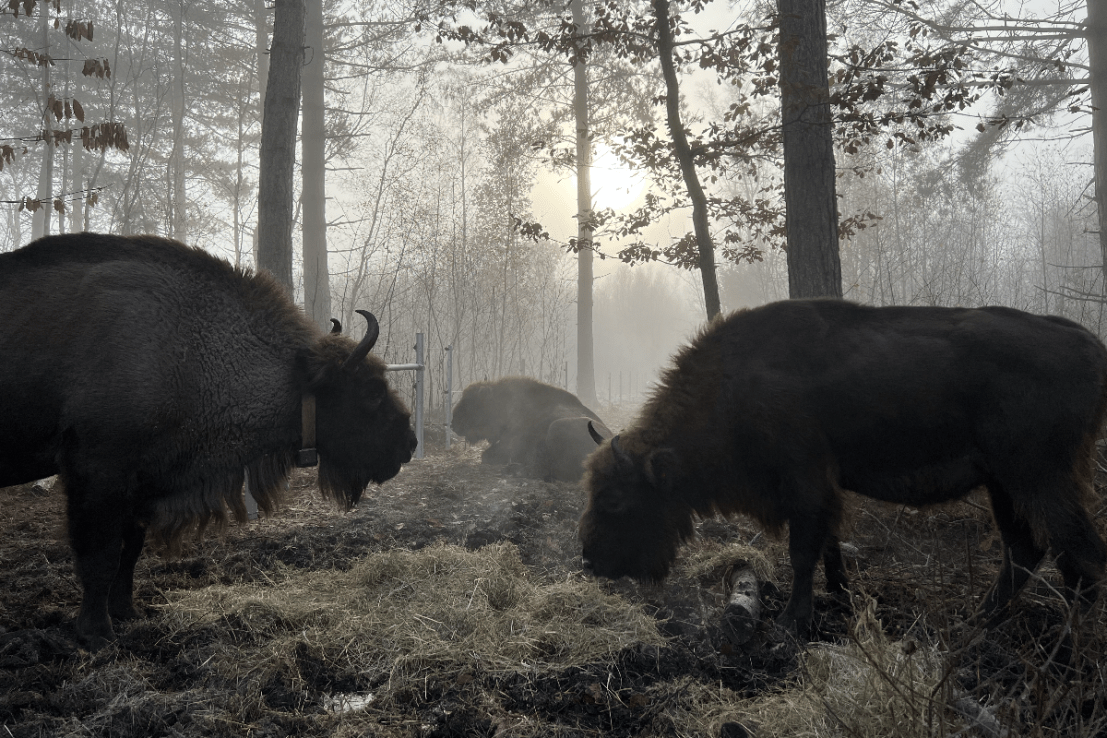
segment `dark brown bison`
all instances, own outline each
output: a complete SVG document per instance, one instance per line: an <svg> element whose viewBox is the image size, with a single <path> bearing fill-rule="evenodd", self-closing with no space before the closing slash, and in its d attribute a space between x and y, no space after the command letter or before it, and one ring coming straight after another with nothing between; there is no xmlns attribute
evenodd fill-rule
<svg viewBox="0 0 1107 738"><path fill-rule="evenodd" d="M416 442L405 406L385 381L385 365L369 353L380 330L368 312L368 330L360 343L316 329L268 275L246 273L198 249L156 237L121 237L87 233L43 238L0 259L0 487L58 474L67 493L69 536L84 594L76 625L81 640L95 648L113 637L111 619L136 616L132 600L133 571L148 532L173 551L190 530L225 521L229 512L244 520L243 469L249 469L253 493L263 511L270 511L298 454L318 455L320 488L348 506L356 503L369 483L391 479L409 459Z"/></svg>
<svg viewBox="0 0 1107 738"><path fill-rule="evenodd" d="M1004 308L866 307L839 300L793 300L735 313L711 323L676 358L633 426L598 449L585 465L589 500L579 525L585 567L602 576L659 580L667 574L680 543L693 535L693 516L742 513L775 530L788 523L794 589L779 622L802 633L808 631L812 615L812 577L821 556L830 591L845 590L847 580L836 535L843 489L894 503L925 505L959 499L978 486L986 487L1005 551L1001 575L983 602L982 614L996 618L1052 545L1068 589L1090 588L1103 576L1107 550L1083 507L1091 486L1094 444L1107 408L1107 352L1097 337L1071 321Z"/></svg>
<svg viewBox="0 0 1107 738"><path fill-rule="evenodd" d="M578 481L583 473L582 461L596 449L587 429L590 420L605 438L610 432L595 413L588 408L572 393L527 377L508 377L492 382L476 382L467 386L453 411L452 429L471 443L488 441L489 445L482 454L482 462L490 464L519 463L528 474L548 480Z"/></svg>

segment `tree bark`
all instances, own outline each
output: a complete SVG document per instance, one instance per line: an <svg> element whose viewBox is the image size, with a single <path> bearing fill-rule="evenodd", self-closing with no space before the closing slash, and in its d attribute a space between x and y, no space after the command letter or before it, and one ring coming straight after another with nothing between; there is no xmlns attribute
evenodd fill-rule
<svg viewBox="0 0 1107 738"><path fill-rule="evenodd" d="M174 56L173 61L174 69L171 100L171 114L173 130L173 144L168 169L170 179L169 201L171 237L184 242L187 238L187 206L185 190L184 149L184 114L185 104L183 46L183 17L185 10L183 2L169 4L170 11L173 15Z"/></svg>
<svg viewBox="0 0 1107 738"><path fill-rule="evenodd" d="M264 115L264 104L268 79L269 61L267 42L268 33L267 28L267 11L264 0L255 0L254 7L255 45L257 72L259 87L259 98L262 103L262 118Z"/></svg>
<svg viewBox="0 0 1107 738"><path fill-rule="evenodd" d="M303 40L305 11L303 0L276 0L273 36L265 101L259 166L258 219L258 268L269 271L291 296L293 292L292 269L293 183L297 126L300 98L301 69L304 56Z"/></svg>
<svg viewBox="0 0 1107 738"><path fill-rule="evenodd" d="M673 56L674 43L669 14L669 4L667 0L652 0L658 31L658 48L661 66L666 86L666 98L667 120L674 146L674 150L693 208L693 224L699 257L698 264L703 284L707 317L708 321L721 313L721 305L714 258L714 247L710 232L706 195L703 190L695 168L694 160L680 114L679 86Z"/></svg>
<svg viewBox="0 0 1107 738"><path fill-rule="evenodd" d="M1091 101L1094 109L1092 116L1093 146L1093 167L1098 218L1099 238L1102 259L1103 293L1107 295L1107 0L1087 0L1086 38L1088 47Z"/></svg>
<svg viewBox="0 0 1107 738"><path fill-rule="evenodd" d="M328 329L331 315L326 224L326 185L324 63L323 0L306 0L305 37L307 59L304 69L302 151L302 232L304 271L304 309L309 318L324 330Z"/></svg>
<svg viewBox="0 0 1107 738"><path fill-rule="evenodd" d="M828 296L842 297L839 251L834 158L827 72L827 52L825 0L777 0L780 23L780 66L789 293L791 298Z"/></svg>
<svg viewBox="0 0 1107 738"><path fill-rule="evenodd" d="M591 137L589 117L587 72L586 63L578 58L574 68L574 110L576 122L576 157L578 220L577 379L577 396L585 404L593 408L597 402L595 382L593 322L593 233L591 222L593 217L590 178L591 156ZM572 13L578 36L586 36L589 29L583 13L583 0L571 0Z"/></svg>
<svg viewBox="0 0 1107 738"><path fill-rule="evenodd" d="M256 55L256 69L259 93L259 123L264 129L264 111L269 65L268 35L268 18L265 0L254 0L255 51ZM252 253L254 264L258 265L258 231L255 227L252 236Z"/></svg>
<svg viewBox="0 0 1107 738"><path fill-rule="evenodd" d="M43 157L37 190L36 199L40 201L41 207L32 214L32 239L36 239L51 233L50 221L53 210L53 177L54 147L51 133L54 127L54 114L47 104L50 95L51 85L50 65L42 65L42 95L44 136L43 149ZM49 3L41 3L40 8L40 28L42 35L42 54L49 54L49 35L50 25L49 10L53 6Z"/></svg>

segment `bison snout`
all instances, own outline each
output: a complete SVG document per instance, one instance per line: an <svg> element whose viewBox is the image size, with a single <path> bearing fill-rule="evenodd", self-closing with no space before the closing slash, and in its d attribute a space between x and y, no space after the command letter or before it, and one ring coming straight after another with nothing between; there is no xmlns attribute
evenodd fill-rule
<svg viewBox="0 0 1107 738"><path fill-rule="evenodd" d="M418 440L414 431L409 428L406 433L406 443L399 445L396 449L396 455L399 460L400 464L406 464L411 460L418 445Z"/></svg>
<svg viewBox="0 0 1107 738"><path fill-rule="evenodd" d="M595 574L592 561L589 558L582 556L581 560L581 564L583 569L585 573L593 575Z"/></svg>

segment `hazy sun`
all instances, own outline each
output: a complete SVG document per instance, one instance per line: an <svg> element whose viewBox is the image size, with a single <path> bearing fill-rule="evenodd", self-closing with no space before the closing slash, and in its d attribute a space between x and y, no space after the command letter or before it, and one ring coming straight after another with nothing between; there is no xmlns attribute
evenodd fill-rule
<svg viewBox="0 0 1107 738"><path fill-rule="evenodd" d="M608 208L618 211L627 207L635 201L645 188L646 179L642 174L623 165L611 150L600 143L596 148L590 174L593 193L593 208L597 210Z"/></svg>

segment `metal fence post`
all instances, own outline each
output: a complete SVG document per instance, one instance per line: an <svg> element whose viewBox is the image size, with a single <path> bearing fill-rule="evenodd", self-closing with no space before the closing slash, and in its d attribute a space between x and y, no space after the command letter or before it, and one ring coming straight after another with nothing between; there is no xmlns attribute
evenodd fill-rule
<svg viewBox="0 0 1107 738"><path fill-rule="evenodd" d="M447 450L451 449L452 432L451 428L452 424L452 344L445 347L446 357L446 367L445 388L444 392L445 396L445 445Z"/></svg>
<svg viewBox="0 0 1107 738"><path fill-rule="evenodd" d="M415 430L418 442L415 454L416 459L424 459L424 375L425 371L424 356L424 333L417 333L415 349L416 353L416 395Z"/></svg>

